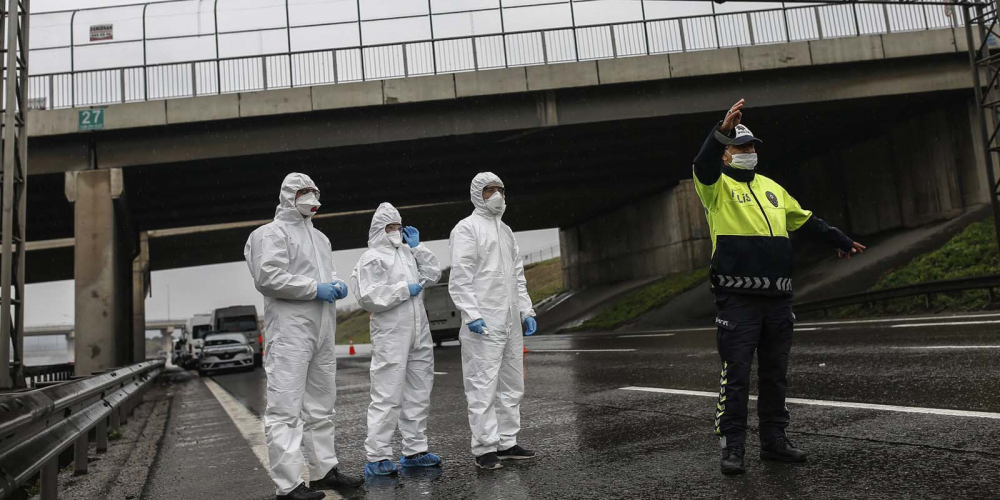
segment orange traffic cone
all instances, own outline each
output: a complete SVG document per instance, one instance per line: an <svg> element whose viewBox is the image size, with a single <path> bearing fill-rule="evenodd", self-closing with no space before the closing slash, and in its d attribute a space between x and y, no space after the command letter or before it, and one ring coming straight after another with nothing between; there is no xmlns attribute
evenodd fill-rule
<svg viewBox="0 0 1000 500"><path fill-rule="evenodd" d="M353 343L353 339L349 339L350 346L349 349L349 355L354 356L352 355L356 355L356 351L354 346Z"/></svg>
<svg viewBox="0 0 1000 500"><path fill-rule="evenodd" d="M526 345L523 345L523 353L527 353L531 351L527 350Z"/></svg>

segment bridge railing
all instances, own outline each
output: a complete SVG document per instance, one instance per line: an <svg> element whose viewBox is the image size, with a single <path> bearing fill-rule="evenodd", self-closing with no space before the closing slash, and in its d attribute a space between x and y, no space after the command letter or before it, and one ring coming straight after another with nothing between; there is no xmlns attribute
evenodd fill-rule
<svg viewBox="0 0 1000 500"><path fill-rule="evenodd" d="M901 5L849 4L805 6L604 24L449 38L433 38L424 40L176 62L60 72L32 75L29 82L29 102L36 109L66 108L328 84L332 84L524 66L814 40L898 32L951 28L963 25L957 7L917 3ZM46 47L38 51L61 49L66 47ZM147 42L142 38L144 60Z"/></svg>

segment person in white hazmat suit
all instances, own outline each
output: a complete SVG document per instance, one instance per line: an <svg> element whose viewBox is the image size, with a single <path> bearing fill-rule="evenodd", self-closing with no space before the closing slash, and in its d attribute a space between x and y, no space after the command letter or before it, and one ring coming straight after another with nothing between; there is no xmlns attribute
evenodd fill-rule
<svg viewBox="0 0 1000 500"><path fill-rule="evenodd" d="M526 284L522 259L512 231L501 219L506 207L503 184L497 175L486 172L477 174L471 183L470 194L475 211L455 226L450 237L452 268L449 281L449 292L463 319L460 335L465 389L471 433L471 448L478 467L489 470L500 468L502 459L529 459L535 457L535 452L519 446L516 440L520 427L520 404L524 391L522 325L524 335L532 335L537 327Z"/></svg>
<svg viewBox="0 0 1000 500"><path fill-rule="evenodd" d="M246 243L244 255L257 290L264 296L266 343L264 364L267 382L264 424L271 474L278 500L318 500L326 496L315 489L357 488L363 484L363 479L338 473L334 441L335 430L336 368L335 342L336 308L334 301L347 297L347 285L336 277L329 238L313 227L312 218L319 208L319 190L307 175L291 172L283 181L274 220L254 231ZM308 488L300 479L303 453L308 462L310 483Z"/></svg>
<svg viewBox="0 0 1000 500"><path fill-rule="evenodd" d="M434 375L433 342L421 291L429 283L435 283L441 276L440 265L435 255L420 241L417 228L403 227L400 213L390 203L382 203L373 215L369 233L368 248L350 275L352 291L363 309L371 313L370 320L372 355L370 368L371 386L371 401L367 414L368 434L365 444L368 462L364 470L366 478L395 474L398 470L392 461L391 439L397 425L402 436L402 455L399 461L401 467L432 467L441 465L441 458L428 451L426 427Z"/></svg>

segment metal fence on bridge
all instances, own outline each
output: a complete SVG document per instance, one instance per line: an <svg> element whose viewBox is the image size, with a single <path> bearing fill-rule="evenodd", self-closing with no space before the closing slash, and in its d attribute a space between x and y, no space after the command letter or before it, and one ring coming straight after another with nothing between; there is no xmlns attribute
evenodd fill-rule
<svg viewBox="0 0 1000 500"><path fill-rule="evenodd" d="M37 110L198 96L204 95L386 79L490 69L747 46L963 26L956 6L914 3L902 5L850 4L806 6L656 19L646 18L646 1L640 1L643 17L637 21L595 25L577 25L574 6L603 0L581 0L504 6L501 0L496 7L436 12L428 2L428 14L367 19L358 14L354 20L309 24L294 24L284 1L285 22L281 26L251 30L219 30L218 1L212 13L213 32L164 36L147 35L147 7L171 4L192 4L192 0L178 0L130 6L139 10L142 33L142 38L104 41L95 40L91 25L91 43L75 44L74 21L77 13L96 9L37 14L33 18L69 15L69 44L32 48L37 60L60 53L69 55L69 71L31 75L29 87L30 104ZM541 6L568 5L572 25L529 31L504 32L504 12ZM498 33L452 38L434 37L434 21L457 15L476 16L484 12L498 12L501 26ZM382 44L364 44L365 35L379 22L426 18L430 38ZM232 45L248 35L287 37L285 52L220 58L220 40ZM143 65L78 69L76 61L79 56L116 47L124 55L141 51ZM329 48L293 52L293 37L322 30L341 30L349 28L358 42L353 46L335 46L339 36L329 35ZM162 56L164 43L194 44L189 52L196 55L210 45L205 39L214 40L214 58L148 64L151 50ZM46 29L66 29L53 21ZM198 12L199 24L204 13Z"/></svg>

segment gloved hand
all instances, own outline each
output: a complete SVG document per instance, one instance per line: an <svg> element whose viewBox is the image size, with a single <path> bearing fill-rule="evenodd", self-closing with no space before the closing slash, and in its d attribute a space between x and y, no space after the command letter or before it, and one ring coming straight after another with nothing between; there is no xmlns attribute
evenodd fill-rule
<svg viewBox="0 0 1000 500"><path fill-rule="evenodd" d="M479 334L483 334L486 328L485 320L481 319L478 319L468 324L469 329L473 332Z"/></svg>
<svg viewBox="0 0 1000 500"><path fill-rule="evenodd" d="M537 328L537 323L534 317L526 317L523 322L524 330L523 334L526 336L531 336L536 332Z"/></svg>
<svg viewBox="0 0 1000 500"><path fill-rule="evenodd" d="M339 300L347 297L348 293L348 289L347 284L340 280L331 283L336 289L335 295L335 299Z"/></svg>
<svg viewBox="0 0 1000 500"><path fill-rule="evenodd" d="M419 235L419 231L415 227L411 226L406 226L401 230L401 234L404 241L412 248L416 248L420 243Z"/></svg>
<svg viewBox="0 0 1000 500"><path fill-rule="evenodd" d="M333 303L336 298L337 290L336 286L332 283L318 283L317 288L316 299L324 301L329 303Z"/></svg>
<svg viewBox="0 0 1000 500"><path fill-rule="evenodd" d="M422 290L424 288L419 284L414 283L412 284L408 284L409 293L411 297L418 295Z"/></svg>

